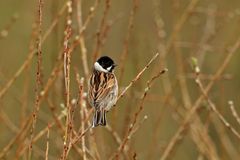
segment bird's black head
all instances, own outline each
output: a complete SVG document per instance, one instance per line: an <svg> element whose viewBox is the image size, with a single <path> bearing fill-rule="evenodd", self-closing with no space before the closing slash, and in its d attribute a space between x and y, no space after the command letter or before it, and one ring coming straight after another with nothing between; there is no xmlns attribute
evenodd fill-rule
<svg viewBox="0 0 240 160"><path fill-rule="evenodd" d="M112 72L116 65L112 59L110 57L106 56L103 56L99 58L95 64L95 69L99 70L100 71L104 71L105 69L105 72Z"/></svg>

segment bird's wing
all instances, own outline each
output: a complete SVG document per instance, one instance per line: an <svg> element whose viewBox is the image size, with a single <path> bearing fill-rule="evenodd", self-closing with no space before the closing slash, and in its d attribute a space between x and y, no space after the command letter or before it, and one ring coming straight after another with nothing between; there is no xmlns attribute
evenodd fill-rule
<svg viewBox="0 0 240 160"><path fill-rule="evenodd" d="M102 72L98 74L93 74L90 79L89 88L89 97L90 101L94 107L98 108L100 103L105 100L106 96L107 98L108 96L114 88L116 86L114 86L116 82L115 76L112 74Z"/></svg>

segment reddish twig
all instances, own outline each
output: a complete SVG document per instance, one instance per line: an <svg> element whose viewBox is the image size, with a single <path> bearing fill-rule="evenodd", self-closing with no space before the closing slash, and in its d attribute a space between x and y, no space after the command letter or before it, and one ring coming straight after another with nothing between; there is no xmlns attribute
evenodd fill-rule
<svg viewBox="0 0 240 160"><path fill-rule="evenodd" d="M84 85L83 87L84 82L84 78L79 79L81 78L80 77L78 73L76 71L76 80L78 84L78 100L79 98L78 103L80 108L81 124L81 129L82 131L85 130L85 125L84 118L85 120L84 108L82 107L86 107L86 103L84 99L83 100ZM83 136L81 140L82 144L83 158L83 160L86 160L87 159L86 154L86 147L85 136Z"/></svg>
<svg viewBox="0 0 240 160"><path fill-rule="evenodd" d="M119 154L121 154L125 147L127 143L130 138L131 135L133 134L135 125L136 125L137 119L144 107L144 105L145 99L155 79L157 79L160 75L164 74L167 70L168 69L164 69L162 70L152 77L147 83L147 87L146 87L140 102L140 105L137 111L135 112L134 117L131 124L130 125L128 130L120 146L119 145L117 152L109 159L119 159Z"/></svg>
<svg viewBox="0 0 240 160"><path fill-rule="evenodd" d="M71 55L71 51L69 48L69 43L72 32L72 27L71 29L72 21L72 5L73 1L69 0L67 3L67 8L68 12L66 20L66 27L64 33L65 34L64 39L64 51L63 55L64 57L63 61L64 67L64 74L65 90L65 94L66 98L65 101L67 113L65 127L64 142L64 146L63 152L61 158L63 160L67 159L67 155L65 151L67 147L67 146L70 142L70 140L72 133L72 127L73 123L71 120L71 115L72 117L71 111L72 107L70 103L70 69Z"/></svg>
<svg viewBox="0 0 240 160"><path fill-rule="evenodd" d="M40 101L39 103L40 96L40 92L43 84L42 79L42 14L43 2L44 1L40 0L38 2L38 24L37 22L38 30L37 47L37 67L36 80L35 97L35 105L34 110L32 114L32 118L33 118L32 122L32 126L30 132L30 140L28 152L28 160L30 160L32 157L32 142L34 135L34 131L36 126L37 118L40 106Z"/></svg>

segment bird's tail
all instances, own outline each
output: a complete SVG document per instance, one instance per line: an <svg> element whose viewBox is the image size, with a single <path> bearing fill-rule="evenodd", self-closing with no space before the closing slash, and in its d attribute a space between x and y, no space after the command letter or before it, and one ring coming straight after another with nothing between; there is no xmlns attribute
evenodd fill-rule
<svg viewBox="0 0 240 160"><path fill-rule="evenodd" d="M105 126L106 126L106 112L107 111L103 110L99 109L101 110L95 110L94 116L93 119L93 127L100 126L98 125Z"/></svg>

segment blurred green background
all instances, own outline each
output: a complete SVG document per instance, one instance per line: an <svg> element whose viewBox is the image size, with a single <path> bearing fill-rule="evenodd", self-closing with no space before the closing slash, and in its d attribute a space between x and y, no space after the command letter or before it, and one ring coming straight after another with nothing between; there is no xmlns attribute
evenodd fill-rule
<svg viewBox="0 0 240 160"><path fill-rule="evenodd" d="M127 86L136 75L146 64L157 51L166 57L159 58L146 70L142 76L119 102L116 108L108 114L108 121L119 135L123 138L136 110L138 109L140 100L147 82L155 72L163 68L168 68L168 73L157 79L147 96L143 110L138 118L138 124L146 114L149 118L142 123L137 131L133 136L129 143L130 148L129 157L133 157L135 152L138 159L159 159L171 138L175 134L187 112L184 96L189 97L192 105L201 94L200 90L195 83L193 71L191 65L191 57L197 57L201 69L203 85L206 86L225 59L229 50L240 37L240 0L204 0L198 1L189 13L186 9L192 1L188 0L141 0L131 1L127 0L115 1L111 0L109 11L106 17L105 27L109 25L106 36L100 50L101 55L107 55L113 58L117 63L121 65L121 56L125 49L124 43L128 33L128 27L133 5L137 4L136 12L133 17L133 28L129 31L128 53L124 62L124 72L120 82L120 88ZM1 33L0 40L0 89L3 89L26 59L29 53L29 47L33 25L36 21L38 5L37 1L17 0L0 0L0 29ZM4 96L0 100L0 150L16 135L13 128L17 130L21 125L23 104L27 105L25 116L29 116L34 107L35 95L36 72L37 56L34 57L29 66L14 82ZM240 102L239 95L240 86L239 63L240 56L238 48L224 72L215 83L209 94L209 96L218 109L236 130L240 131L240 126L232 115L228 103L229 99L234 102L236 110L240 113L239 106ZM201 122L205 125L219 157L226 160L240 158L239 140L220 122L219 129L213 121L218 120L215 114L209 110L207 102L203 101L198 112ZM44 42L42 48L43 82L45 85L56 62L58 54L62 52L66 12L60 16L58 24ZM105 8L105 0L100 0L93 17L84 33L89 69L92 65L94 52L96 45L96 34L99 29ZM170 158L176 160L209 159L200 152L188 129L183 138L171 154ZM109 133L103 128L97 128L95 132L96 140L101 159L107 159L118 147ZM55 17L64 4L65 0L45 0L43 4L42 35L46 32ZM76 98L78 90L73 68L77 67L81 77L84 77L81 58L81 51L79 45L73 50L71 64L71 98ZM57 112L61 113L60 103L64 103L63 74L61 73L49 91L48 98L52 99L57 108ZM50 148L49 153L50 159L58 159L61 153L62 137L54 128L50 130ZM41 105L36 129L36 133L43 129L53 118L45 99ZM34 159L43 159L46 139L42 137L36 144L38 151L34 151ZM82 0L83 23L88 15L89 9L96 1L92 0ZM78 34L78 29L75 0L73 6L73 33L71 43ZM5 159L13 159L18 145L13 145ZM188 95L181 88L181 78L186 81ZM230 147L233 151L229 151L221 139L228 137ZM184 14L186 14L186 19L179 30L175 30ZM115 72L118 78L121 70L117 68ZM81 125L77 117L75 126ZM170 42L170 46L165 54L167 46ZM74 159L75 153L68 159ZM17 17L15 22L13 17ZM170 99L166 100L167 95Z"/></svg>

